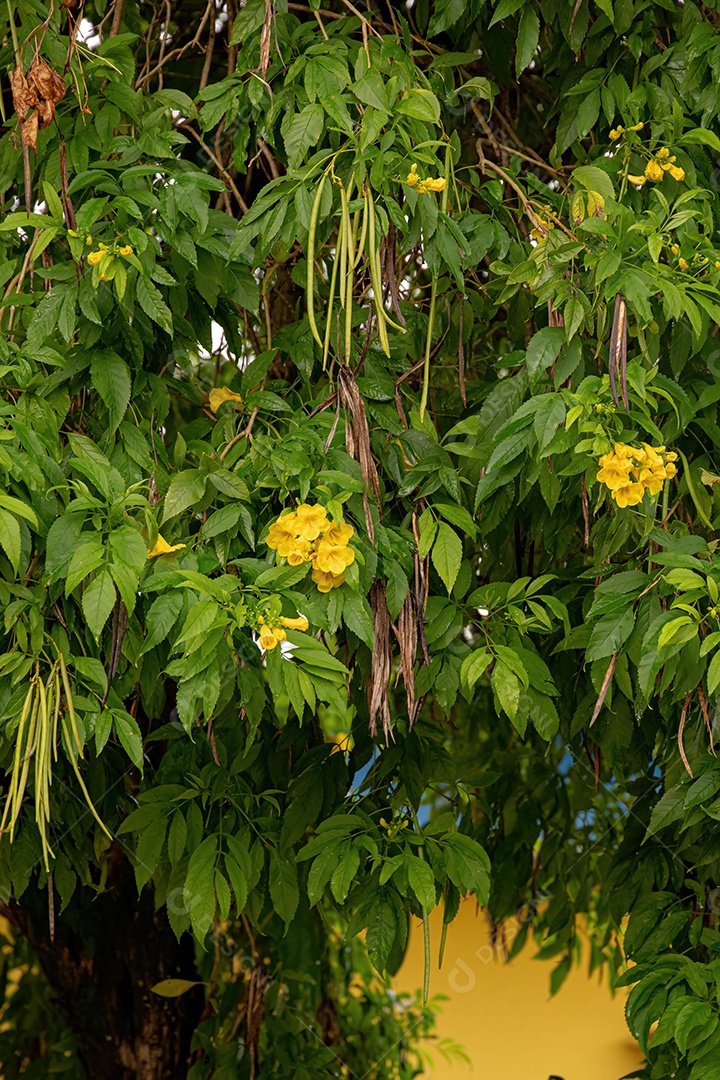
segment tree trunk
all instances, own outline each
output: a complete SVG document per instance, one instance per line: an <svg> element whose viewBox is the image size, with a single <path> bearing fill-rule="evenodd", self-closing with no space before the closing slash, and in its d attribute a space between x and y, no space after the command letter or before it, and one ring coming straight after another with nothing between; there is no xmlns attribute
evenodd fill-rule
<svg viewBox="0 0 720 1080"><path fill-rule="evenodd" d="M163 998L151 992L152 985L166 978L197 979L193 943L188 934L178 943L163 910L155 913L152 890L146 887L138 898L133 872L125 855L115 847L110 853L107 889L93 900L88 890L78 890L69 909L57 920L54 942L50 942L45 894L40 892L12 911L11 918L29 940L56 995L57 1004L78 1045L78 1055L89 1077L105 1080L178 1080L188 1074L191 1036L203 1010L202 988L197 986L178 998Z"/></svg>

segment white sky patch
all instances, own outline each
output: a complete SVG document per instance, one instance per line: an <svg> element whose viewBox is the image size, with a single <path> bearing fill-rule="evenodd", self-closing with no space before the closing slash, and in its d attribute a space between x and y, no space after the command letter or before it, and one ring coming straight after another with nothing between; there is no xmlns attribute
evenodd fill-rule
<svg viewBox="0 0 720 1080"><path fill-rule="evenodd" d="M89 19L82 18L78 32L78 40L90 50L96 49L101 43L101 38L98 34L94 25Z"/></svg>

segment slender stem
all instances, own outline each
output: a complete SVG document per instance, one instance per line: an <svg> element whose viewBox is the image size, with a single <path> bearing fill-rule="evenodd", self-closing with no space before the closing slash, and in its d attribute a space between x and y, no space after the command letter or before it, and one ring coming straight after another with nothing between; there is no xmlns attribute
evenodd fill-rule
<svg viewBox="0 0 720 1080"><path fill-rule="evenodd" d="M21 52L17 35L17 31L14 20L13 8L11 4L10 0L6 0L8 11L9 22L11 33L16 67L21 70L22 60Z"/></svg>
<svg viewBox="0 0 720 1080"><path fill-rule="evenodd" d="M430 941L429 918L428 912L423 905L423 923L424 957L423 998L423 1005L427 1004L429 994L430 974ZM415 830L421 836L421 830L415 809L411 806L410 808ZM424 851L424 845L420 844L417 849L419 858L425 860Z"/></svg>

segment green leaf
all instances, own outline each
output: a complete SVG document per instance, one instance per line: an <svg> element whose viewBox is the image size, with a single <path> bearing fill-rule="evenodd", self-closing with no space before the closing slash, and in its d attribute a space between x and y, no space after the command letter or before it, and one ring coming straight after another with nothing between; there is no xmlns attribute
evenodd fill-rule
<svg viewBox="0 0 720 1080"><path fill-rule="evenodd" d="M237 861L226 854L224 858L226 871L231 884L235 899L236 911L238 916L243 912L247 904L248 892L247 870L241 868Z"/></svg>
<svg viewBox="0 0 720 1080"><path fill-rule="evenodd" d="M113 709L113 722L115 731L120 742L128 756L139 771L143 773L143 751L142 736L138 725L134 718L123 710Z"/></svg>
<svg viewBox="0 0 720 1080"><path fill-rule="evenodd" d="M610 616L600 619L593 628L586 654L587 660L593 660L605 658L618 651L619 647L627 640L633 629L635 616L633 609L630 605L622 614Z"/></svg>
<svg viewBox="0 0 720 1080"><path fill-rule="evenodd" d="M38 522L37 517L33 509L21 500L5 494L0 494L0 507L8 510L17 516L27 520L36 530L38 527Z"/></svg>
<svg viewBox="0 0 720 1080"><path fill-rule="evenodd" d="M159 862L165 838L167 821L163 818L158 818L142 831L138 839L135 854L135 864L134 868L138 892L139 894L155 872Z"/></svg>
<svg viewBox="0 0 720 1080"><path fill-rule="evenodd" d="M153 603L148 612L146 622L146 637L139 655L144 654L168 637L180 614L183 604L182 595L178 592L160 595Z"/></svg>
<svg viewBox="0 0 720 1080"><path fill-rule="evenodd" d="M166 998L175 998L181 996L191 989L196 986L205 985L200 981L193 981L175 978L168 978L153 985L149 990L159 996Z"/></svg>
<svg viewBox="0 0 720 1080"><path fill-rule="evenodd" d="M296 114L289 113L283 121L282 128L283 139L290 169L296 169L299 165L310 147L316 144L322 134L324 123L324 114L322 106L318 104L308 104Z"/></svg>
<svg viewBox="0 0 720 1080"><path fill-rule="evenodd" d="M96 536L82 541L73 551L67 571L67 579L65 583L65 595L69 596L73 591L92 571L97 569L105 560L106 553L101 540ZM62 530L63 536L73 535L72 530Z"/></svg>
<svg viewBox="0 0 720 1080"><path fill-rule="evenodd" d="M93 386L108 409L110 430L111 435L116 431L126 412L131 397L131 379L127 364L113 350L94 351L90 363L90 371Z"/></svg>
<svg viewBox="0 0 720 1080"><path fill-rule="evenodd" d="M274 850L270 850L269 885L270 894L275 910L285 923L288 930L297 909L299 901L299 891L296 866L293 860L280 854Z"/></svg>
<svg viewBox="0 0 720 1080"><path fill-rule="evenodd" d="M528 375L532 378L549 368L557 357L566 339L564 327L546 327L534 334L529 343L526 354L526 360Z"/></svg>
<svg viewBox="0 0 720 1080"><path fill-rule="evenodd" d="M354 633L372 650L374 643L374 636L372 612L367 601L357 593L346 591L344 595L343 608L343 623Z"/></svg>
<svg viewBox="0 0 720 1080"><path fill-rule="evenodd" d="M183 856L186 847L187 831L187 827L186 820L181 810L176 810L172 818L168 835L168 857L171 867L175 867Z"/></svg>
<svg viewBox="0 0 720 1080"><path fill-rule="evenodd" d="M15 517L5 509L0 508L0 544L12 566L13 570L17 574L19 566L21 551L21 533L19 523Z"/></svg>
<svg viewBox="0 0 720 1080"><path fill-rule="evenodd" d="M360 853L358 848L352 846L343 856L332 874L330 883L333 896L338 904L344 903L359 867L360 859Z"/></svg>
<svg viewBox="0 0 720 1080"><path fill-rule="evenodd" d="M404 860L410 886L418 901L425 911L429 912L436 906L436 890L435 877L431 868L428 863L418 856L410 854L405 856Z"/></svg>
<svg viewBox="0 0 720 1080"><path fill-rule="evenodd" d="M169 335L173 336L173 321L171 312L165 303L159 289L149 280L142 276L138 276L136 284L136 296L142 310Z"/></svg>
<svg viewBox="0 0 720 1080"><path fill-rule="evenodd" d="M378 971L383 973L396 936L396 921L394 911L388 903L383 902L375 906L368 928L366 938L366 944L371 961Z"/></svg>
<svg viewBox="0 0 720 1080"><path fill-rule="evenodd" d="M213 834L205 838L194 851L190 858L183 893L184 904L189 914L191 925L196 938L204 948L204 941L215 914L216 901L215 897L214 872L217 849L217 836Z"/></svg>
<svg viewBox="0 0 720 1080"><path fill-rule="evenodd" d="M115 605L117 593L112 577L107 569L102 569L83 592L82 601L82 607L86 622L97 641L99 641L103 629Z"/></svg>
<svg viewBox="0 0 720 1080"><path fill-rule="evenodd" d="M720 154L720 139L715 133L708 129L699 127L686 131L678 140L679 144L692 145L705 145L709 147L716 153Z"/></svg>
<svg viewBox="0 0 720 1080"><path fill-rule="evenodd" d="M511 16L527 1L525 0L499 0L489 24L489 28L493 26L498 22Z"/></svg>
<svg viewBox="0 0 720 1080"><path fill-rule="evenodd" d="M438 522L437 533L432 550L432 561L449 594L451 593L462 562L463 547L462 542L452 528L444 522Z"/></svg>
<svg viewBox="0 0 720 1080"><path fill-rule="evenodd" d="M207 476L197 469L188 469L173 477L165 499L164 508L163 522L167 521L200 501L204 494L207 480Z"/></svg>
<svg viewBox="0 0 720 1080"><path fill-rule="evenodd" d="M387 576L386 589L386 599L390 617L393 622L398 618L408 592L409 584L400 564L393 558L385 562Z"/></svg>
<svg viewBox="0 0 720 1080"><path fill-rule="evenodd" d="M720 684L720 651L715 653L708 667L707 676L707 682L708 694L714 694Z"/></svg>
<svg viewBox="0 0 720 1080"><path fill-rule="evenodd" d="M335 841L322 850L313 861L308 876L307 892L311 906L317 904L322 897L324 890L337 866L345 845L345 839Z"/></svg>
<svg viewBox="0 0 720 1080"><path fill-rule="evenodd" d="M516 74L518 78L531 62L538 46L540 29L539 16L536 9L533 5L527 5L524 9L520 19L518 30L516 60Z"/></svg>
<svg viewBox="0 0 720 1080"><path fill-rule="evenodd" d="M463 661L461 669L461 679L471 692L476 683L483 675L493 657L487 649L477 649L468 655Z"/></svg>
<svg viewBox="0 0 720 1080"><path fill-rule="evenodd" d="M613 181L606 171L598 166L582 165L575 168L572 173L572 178L587 190L596 192L606 200L614 200L616 196Z"/></svg>
<svg viewBox="0 0 720 1080"><path fill-rule="evenodd" d="M421 88L412 88L402 100L395 105L394 109L395 113L406 115L430 124L438 124L440 119L440 106L436 97L430 90Z"/></svg>
<svg viewBox="0 0 720 1080"><path fill-rule="evenodd" d="M515 722L517 716L521 690L521 684L514 672L501 661L496 661L491 678L491 684L497 696L501 706L510 719ZM519 734L525 734L523 729Z"/></svg>

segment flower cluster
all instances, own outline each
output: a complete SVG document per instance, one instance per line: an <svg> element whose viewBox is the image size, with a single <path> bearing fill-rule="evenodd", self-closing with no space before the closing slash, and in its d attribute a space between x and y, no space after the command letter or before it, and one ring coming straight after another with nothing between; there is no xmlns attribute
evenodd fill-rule
<svg viewBox="0 0 720 1080"><path fill-rule="evenodd" d="M644 122L640 122L627 128L627 129L621 125L616 128L610 130L609 135L611 141L617 141L626 131L635 132L642 130L644 126Z"/></svg>
<svg viewBox="0 0 720 1080"><path fill-rule="evenodd" d="M641 449L621 443L615 443L613 452L602 456L599 460L600 469L596 478L607 486L619 507L635 506L640 503L646 491L653 496L657 495L662 489L665 480L674 477L677 471L674 463L677 459L677 454L666 451L665 446L653 447L645 443Z"/></svg>
<svg viewBox="0 0 720 1080"><path fill-rule="evenodd" d="M115 255L128 256L134 253L132 246L130 245L119 246L116 244L109 246L99 241L97 250L88 254L87 261L90 266L94 266L98 264L105 255L110 255L111 262ZM92 237L88 236L86 243L92 244Z"/></svg>
<svg viewBox="0 0 720 1080"><path fill-rule="evenodd" d="M286 629L294 629L305 632L309 625L308 621L305 617L301 616L297 618L290 618L280 617L278 625L269 625L265 622L261 622L258 631L258 642L263 651L271 651L281 642L287 639Z"/></svg>
<svg viewBox="0 0 720 1080"><path fill-rule="evenodd" d="M665 146L656 151L654 155L648 162L642 176L628 174L628 181L637 186L643 186L647 180L654 182L661 182L666 172L670 174L678 183L685 179L685 170L675 164L676 156L670 154L670 150Z"/></svg>
<svg viewBox="0 0 720 1080"><path fill-rule="evenodd" d="M341 520L338 524L327 518L327 510L321 505L300 504L296 511L281 516L270 527L266 543L291 565L298 566L310 561L313 567L312 578L320 592L328 592L333 588L341 586L344 581L344 571L355 561L355 552L348 544L354 533L353 527Z"/></svg>
<svg viewBox="0 0 720 1080"><path fill-rule="evenodd" d="M425 194L431 191L437 192L441 192L445 189L446 183L445 178L428 178L422 179L417 174L418 165L414 163L411 167L410 171L405 181L407 185L414 188L420 194Z"/></svg>

